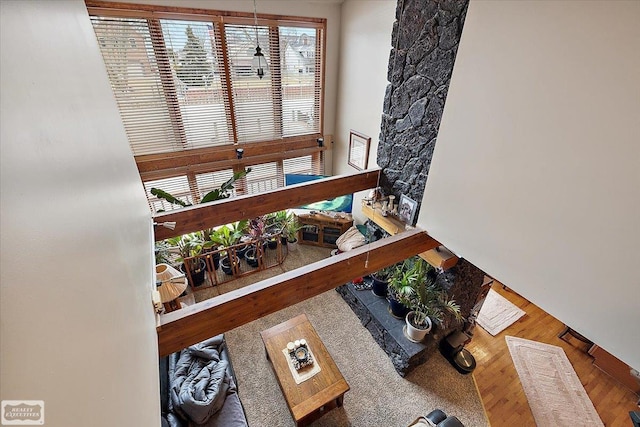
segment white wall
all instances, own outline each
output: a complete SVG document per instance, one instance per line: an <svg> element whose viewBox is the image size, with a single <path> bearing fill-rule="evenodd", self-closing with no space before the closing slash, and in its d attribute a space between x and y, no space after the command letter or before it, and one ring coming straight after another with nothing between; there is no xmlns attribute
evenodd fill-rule
<svg viewBox="0 0 640 427"><path fill-rule="evenodd" d="M352 129L371 137L371 141L368 168L377 168L376 159L385 89L387 85L387 70L389 55L391 48L391 36L396 6L396 0L348 0L342 4L342 21L340 47L338 99L336 113L336 130L333 147L333 173L337 175L358 172L348 162L349 134ZM361 198L369 192L359 192L354 197L354 217L357 222L362 223L367 219L360 213Z"/></svg>
<svg viewBox="0 0 640 427"><path fill-rule="evenodd" d="M640 368L640 312L638 264L640 260L640 83L640 2L606 2L472 1L468 11L418 223L435 238L630 365Z"/></svg>
<svg viewBox="0 0 640 427"><path fill-rule="evenodd" d="M160 425L157 342L150 292L153 281L153 268L150 214L83 1L54 1L1 2L1 224L1 336L0 393L2 399L44 400L46 426L156 426Z"/></svg>

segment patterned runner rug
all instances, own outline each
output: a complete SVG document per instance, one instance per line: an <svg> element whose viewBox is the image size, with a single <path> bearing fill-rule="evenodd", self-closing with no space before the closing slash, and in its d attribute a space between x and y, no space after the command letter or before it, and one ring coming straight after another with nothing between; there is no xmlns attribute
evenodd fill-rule
<svg viewBox="0 0 640 427"><path fill-rule="evenodd" d="M526 314L525 312L513 304L497 292L491 289L487 295L476 321L481 327L494 336L502 331Z"/></svg>
<svg viewBox="0 0 640 427"><path fill-rule="evenodd" d="M537 426L571 427L578 426L592 427L604 426L565 353L562 348L555 346L510 336L505 336L506 341L517 372L526 395Z"/></svg>

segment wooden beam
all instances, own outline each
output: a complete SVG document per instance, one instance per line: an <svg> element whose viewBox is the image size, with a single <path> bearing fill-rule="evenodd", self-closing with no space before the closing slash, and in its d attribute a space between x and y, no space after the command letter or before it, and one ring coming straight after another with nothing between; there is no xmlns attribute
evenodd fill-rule
<svg viewBox="0 0 640 427"><path fill-rule="evenodd" d="M256 143L246 143L239 146L231 144L166 153L142 155L135 156L136 164L141 175L145 173L202 164L211 164L237 161L236 149L240 147L244 149L243 162L250 164L250 161L260 162L262 157L277 155L281 158L290 152L305 150L312 150L319 151L317 140L320 134Z"/></svg>
<svg viewBox="0 0 640 427"><path fill-rule="evenodd" d="M159 354L165 356L194 344L315 296L358 277L371 273L379 269L441 245L424 231L416 228L337 255L277 276L161 316L161 324L158 330Z"/></svg>
<svg viewBox="0 0 640 427"><path fill-rule="evenodd" d="M206 163L183 166L178 168L166 169L140 173L141 178L144 182L185 175L191 172L197 174L212 172L229 169L247 168L257 164L272 162L276 162L291 158L309 156L317 156L323 151L327 149L326 147L321 147L316 147L278 153L247 157L246 155L241 159L224 160L210 163Z"/></svg>
<svg viewBox="0 0 640 427"><path fill-rule="evenodd" d="M292 208L319 201L372 188L377 185L379 169L375 169L348 175L336 176L321 180L289 186L255 195L247 195L179 209L174 211L159 213L154 216L154 222L177 222L174 230L159 226L155 226L155 239L160 240L233 222L238 220L254 218L258 216L288 208Z"/></svg>

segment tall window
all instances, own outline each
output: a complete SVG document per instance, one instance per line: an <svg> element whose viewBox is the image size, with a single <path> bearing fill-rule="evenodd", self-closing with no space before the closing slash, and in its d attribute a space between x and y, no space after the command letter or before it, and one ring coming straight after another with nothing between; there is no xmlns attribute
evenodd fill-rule
<svg viewBox="0 0 640 427"><path fill-rule="evenodd" d="M131 147L147 191L154 186L169 191L173 188L183 198L191 203L217 186L235 171L252 166L252 172L238 189L237 194L260 192L284 185L285 169L307 170L311 173L322 173L322 150L315 141L322 136L323 46L326 23L323 19L286 17L285 21L269 16L261 16L256 29L251 15L215 13L207 14L201 10L168 13L150 6L120 4L118 8L110 9L107 4L89 0L87 4L112 88ZM260 79L251 66L257 42L269 64L266 75ZM148 193L150 205L153 211L170 208ZM237 148L244 148L247 155L241 159L235 154Z"/></svg>

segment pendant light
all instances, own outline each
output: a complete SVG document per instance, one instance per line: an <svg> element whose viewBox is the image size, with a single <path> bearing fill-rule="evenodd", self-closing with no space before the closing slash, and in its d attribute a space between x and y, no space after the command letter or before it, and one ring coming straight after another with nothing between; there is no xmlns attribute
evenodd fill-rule
<svg viewBox="0 0 640 427"><path fill-rule="evenodd" d="M254 6L254 26L256 38L256 51L253 57L252 64L252 71L256 73L259 78L262 79L268 70L268 65L266 59L263 54L259 45L258 34L258 28L256 8L256 0L253 0Z"/></svg>

